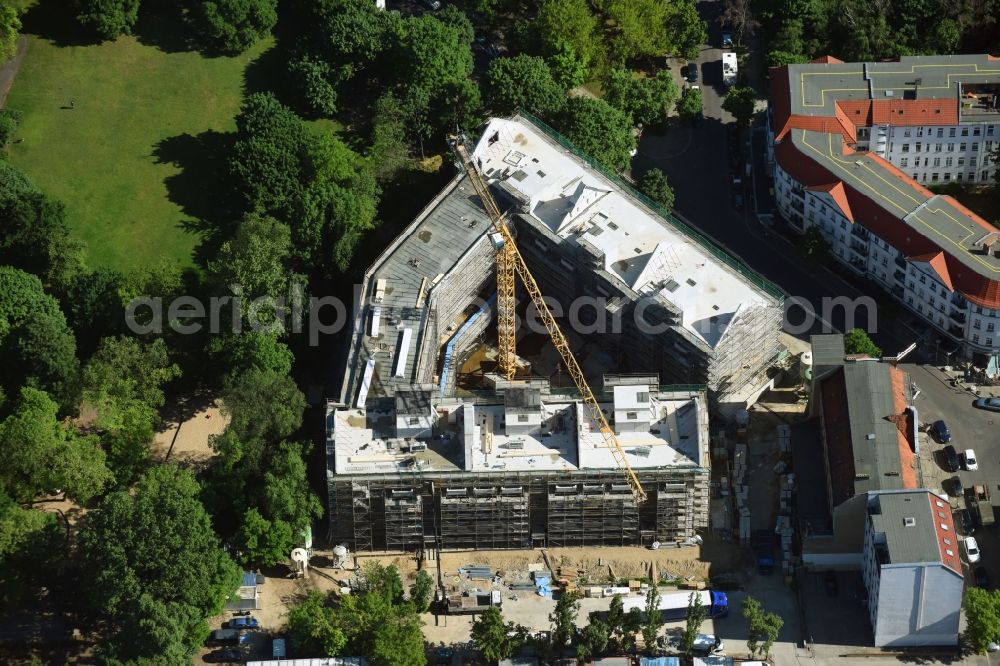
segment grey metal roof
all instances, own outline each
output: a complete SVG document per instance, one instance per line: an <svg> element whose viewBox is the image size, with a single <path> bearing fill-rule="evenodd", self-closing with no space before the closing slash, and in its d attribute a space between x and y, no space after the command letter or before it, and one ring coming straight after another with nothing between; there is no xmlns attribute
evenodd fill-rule
<svg viewBox="0 0 1000 666"><path fill-rule="evenodd" d="M842 366L845 358L844 336L840 334L826 334L822 335L814 335L810 337L811 350L813 355L813 363L814 375L815 379L821 379L834 370Z"/></svg>
<svg viewBox="0 0 1000 666"><path fill-rule="evenodd" d="M416 382L415 369L419 350L423 339L427 297L418 305L421 286L428 292L433 281L441 274L447 274L465 253L477 242L489 242L485 237L491 223L466 177L462 175L454 179L422 212L369 270L368 293L362 294L362 324L355 334L359 338L353 343L357 353L348 357L350 375L348 400L354 401L368 359L375 359L375 368L369 392L374 397L393 393L396 388L408 386ZM381 317L378 342L365 344L364 339L369 331L372 303L378 281L384 279L387 285L381 304ZM395 376L395 366L404 329L413 330L402 378Z"/></svg>
<svg viewBox="0 0 1000 666"><path fill-rule="evenodd" d="M829 133L792 129L790 136L796 148L832 173L835 177L867 197L891 216L900 219L917 234L927 238L958 260L969 269L990 280L1000 280L1000 258L992 253L984 254L976 243L992 231L977 223L946 198L931 194L903 179L880 162L861 152L843 154L841 136Z"/></svg>
<svg viewBox="0 0 1000 666"><path fill-rule="evenodd" d="M990 60L988 55L902 56L898 62L828 64L824 63L793 64L788 66L791 112L796 115L833 116L835 102L841 100L899 99L954 99L958 105L959 84L984 84L1000 82L1000 61Z"/></svg>
<svg viewBox="0 0 1000 666"><path fill-rule="evenodd" d="M910 492L896 493L879 493L874 496L869 508L873 529L878 533L884 534L890 562L896 564L940 562L941 556L935 524L937 522L931 508L932 498L927 490L919 490ZM907 519L912 519L912 525L907 525Z"/></svg>
<svg viewBox="0 0 1000 666"><path fill-rule="evenodd" d="M892 382L889 365L878 362L857 362L844 365L846 391L855 474L855 495L870 490L903 488L897 426L885 418L895 413Z"/></svg>

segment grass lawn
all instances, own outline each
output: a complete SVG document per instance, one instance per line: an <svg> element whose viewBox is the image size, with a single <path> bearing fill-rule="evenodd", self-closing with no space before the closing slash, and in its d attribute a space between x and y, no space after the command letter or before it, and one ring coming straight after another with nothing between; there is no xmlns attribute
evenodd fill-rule
<svg viewBox="0 0 1000 666"><path fill-rule="evenodd" d="M89 264L128 269L165 261L193 266L192 250L200 239L195 219L211 217L213 202L209 176L223 166L218 158L227 132L234 128L233 120L243 97L245 68L270 46L270 40L235 58L207 58L196 52L143 45L133 36L98 45L62 45L31 34L28 50L8 98L7 107L23 112L22 125L15 137L24 141L9 146L9 160L45 192L65 202L69 226L87 243Z"/></svg>

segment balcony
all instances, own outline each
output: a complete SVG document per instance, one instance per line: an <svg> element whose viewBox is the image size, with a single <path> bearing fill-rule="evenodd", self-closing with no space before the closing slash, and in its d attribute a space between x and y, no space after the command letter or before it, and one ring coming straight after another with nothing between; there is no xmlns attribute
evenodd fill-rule
<svg viewBox="0 0 1000 666"><path fill-rule="evenodd" d="M951 305L955 308L959 310L964 310L968 309L968 301L961 296L957 294L950 299Z"/></svg>
<svg viewBox="0 0 1000 666"><path fill-rule="evenodd" d="M958 310L952 310L949 315L952 320L960 324L966 324L966 315Z"/></svg>
<svg viewBox="0 0 1000 666"><path fill-rule="evenodd" d="M801 214L804 214L804 204L800 201L792 200L790 203L791 208Z"/></svg>
<svg viewBox="0 0 1000 666"><path fill-rule="evenodd" d="M896 265L900 268L904 270L906 269L906 263L905 256L899 253L894 260Z"/></svg>
<svg viewBox="0 0 1000 666"><path fill-rule="evenodd" d="M858 224L853 224L851 227L851 234L856 237L860 238L866 241L870 238L870 232L862 226Z"/></svg>
<svg viewBox="0 0 1000 666"><path fill-rule="evenodd" d="M905 272L900 270L896 270L893 275L893 276L896 281L901 283L905 281Z"/></svg>
<svg viewBox="0 0 1000 666"><path fill-rule="evenodd" d="M891 288L891 292L894 296L900 299L904 298L904 291L902 286L897 285Z"/></svg>
<svg viewBox="0 0 1000 666"><path fill-rule="evenodd" d="M867 271L867 262L864 260L853 258L847 262L849 266L857 271L862 274L865 274Z"/></svg>
<svg viewBox="0 0 1000 666"><path fill-rule="evenodd" d="M954 338L960 341L964 340L964 328L954 325L948 326L948 334Z"/></svg>
<svg viewBox="0 0 1000 666"><path fill-rule="evenodd" d="M859 242L853 239L850 245L850 249L855 252L859 255L863 257L867 258L868 251L867 244Z"/></svg>

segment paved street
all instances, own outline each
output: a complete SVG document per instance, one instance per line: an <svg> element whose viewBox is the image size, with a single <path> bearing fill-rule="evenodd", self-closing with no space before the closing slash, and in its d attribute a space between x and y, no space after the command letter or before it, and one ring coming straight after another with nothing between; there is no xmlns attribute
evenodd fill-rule
<svg viewBox="0 0 1000 666"><path fill-rule="evenodd" d="M915 403L921 423L930 423L940 419L945 420L952 433L952 444L959 453L968 448L974 448L978 457L979 470L949 473L942 466L941 452L944 446L927 436L922 439L921 462L925 485L932 488L942 488L942 481L957 474L966 488L978 483L987 486L995 504L1000 500L1000 437L1000 414L977 409L972 406L975 397L966 391L951 387L947 376L936 367L904 364L903 367L920 390ZM996 583L1000 581L1000 529L995 525L990 528L981 528L974 533L982 551L983 563ZM951 498L954 508L963 508L964 504L959 498ZM1000 396L1000 387L993 387L993 393ZM986 387L982 394L988 396L990 387Z"/></svg>

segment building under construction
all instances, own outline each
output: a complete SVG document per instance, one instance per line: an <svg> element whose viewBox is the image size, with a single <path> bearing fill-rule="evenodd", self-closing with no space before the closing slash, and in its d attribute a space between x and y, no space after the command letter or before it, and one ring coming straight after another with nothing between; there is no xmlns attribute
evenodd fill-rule
<svg viewBox="0 0 1000 666"><path fill-rule="evenodd" d="M434 385L397 390L393 398L370 400L366 409L328 407L329 509L333 539L359 551L396 551L420 549L504 549L554 546L642 545L683 542L707 526L709 469L708 422L704 391L657 386L657 377L608 377L598 398L649 498L639 506L589 413L575 395L550 391L541 381L528 386L507 386L495 394L465 398L439 398Z"/></svg>
<svg viewBox="0 0 1000 666"><path fill-rule="evenodd" d="M486 369L479 388L491 394L469 402L457 387L462 364L474 354L489 355L497 289L496 261L499 233L475 187L488 187L508 220L524 263L555 311L572 350L586 350L579 365L592 385L603 385L602 405L618 410L617 381L601 382L606 373L640 373L648 378L642 410L651 409L659 380L694 387L680 399L671 392L655 399L659 409L680 400L707 425L707 412L743 408L768 386L767 371L778 356L782 298L775 288L592 162L539 121L523 114L489 121L463 168L371 266L362 282L339 395L332 404L328 424L331 530L359 550L419 548L430 538L445 549L668 541L689 539L707 517L707 456L697 450L666 459L644 451L678 451L694 441L703 442L701 431L659 440L656 426L623 435L623 419L612 419L618 439L649 439L626 452L651 500L637 505L620 473L622 459L594 460L578 451L593 433L580 430L562 449L550 450L553 430L535 429L542 455L525 457L511 440L503 450L478 441L509 435L516 423L479 434L451 428L486 427L489 414L525 409L518 417L587 425L579 400L548 387L560 383L565 362L520 357L520 372L513 383ZM444 440L408 435L400 417L422 424L425 417L434 420L424 428ZM468 448L435 455L440 442L461 441ZM473 161L488 185L473 180L468 172ZM410 414L414 400L434 414ZM519 346L531 332L523 325L517 331ZM484 446L490 465L474 462ZM410 438L420 450L397 449ZM366 449L351 449L355 436ZM651 413L649 425L666 417ZM368 460L354 466L344 459Z"/></svg>

